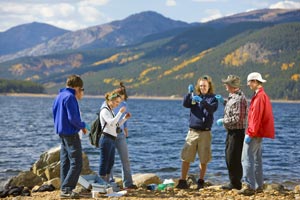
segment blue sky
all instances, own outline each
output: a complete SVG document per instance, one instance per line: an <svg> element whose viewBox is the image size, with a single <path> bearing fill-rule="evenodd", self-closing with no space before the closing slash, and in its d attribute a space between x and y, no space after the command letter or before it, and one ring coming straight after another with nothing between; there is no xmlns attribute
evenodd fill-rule
<svg viewBox="0 0 300 200"><path fill-rule="evenodd" d="M0 30L1 32L18 25L33 22L33 21L47 23L62 28L70 30L77 30L88 27L102 24L117 20L123 19L130 15L149 10L158 12L167 17L177 20L188 22L205 22L214 19L230 15L253 10L267 8L271 8L300 9L300 0L0 0Z"/></svg>

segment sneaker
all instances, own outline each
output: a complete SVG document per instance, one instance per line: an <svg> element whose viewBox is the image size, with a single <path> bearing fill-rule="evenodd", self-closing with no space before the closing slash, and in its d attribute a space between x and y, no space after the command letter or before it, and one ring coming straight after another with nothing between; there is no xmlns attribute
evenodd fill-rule
<svg viewBox="0 0 300 200"><path fill-rule="evenodd" d="M129 186L124 188L125 190L130 189L137 189L139 188L135 185L133 184Z"/></svg>
<svg viewBox="0 0 300 200"><path fill-rule="evenodd" d="M238 190L238 194L247 196L251 196L255 194L255 190L252 189L248 186L245 187L239 191Z"/></svg>
<svg viewBox="0 0 300 200"><path fill-rule="evenodd" d="M72 199L79 199L80 197L81 196L77 193L72 191L73 192L61 192L60 197L62 199L67 199L65 198Z"/></svg>
<svg viewBox="0 0 300 200"><path fill-rule="evenodd" d="M180 179L176 187L176 188L181 189L189 189L189 187L186 180Z"/></svg>
<svg viewBox="0 0 300 200"><path fill-rule="evenodd" d="M204 180L202 179L198 179L197 184L197 190L204 188Z"/></svg>
<svg viewBox="0 0 300 200"><path fill-rule="evenodd" d="M223 190L230 190L234 189L241 190L242 187L241 186L237 187L233 186L230 182L230 184L224 185L221 187Z"/></svg>

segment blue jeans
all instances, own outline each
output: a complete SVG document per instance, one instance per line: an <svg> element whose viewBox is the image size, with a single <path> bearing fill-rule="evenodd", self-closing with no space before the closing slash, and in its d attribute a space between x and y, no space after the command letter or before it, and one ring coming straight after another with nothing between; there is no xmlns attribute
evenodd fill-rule
<svg viewBox="0 0 300 200"><path fill-rule="evenodd" d="M110 137L103 135L100 138L99 145L100 143L100 160L99 175L101 176L105 176L109 175L114 164L115 150L115 140Z"/></svg>
<svg viewBox="0 0 300 200"><path fill-rule="evenodd" d="M116 148L118 152L119 156L121 160L122 166L122 175L123 187L128 187L132 185L133 185L132 175L131 172L129 156L128 152L128 148L126 140L126 138L123 132L119 134L118 135L116 141ZM109 178L113 179L113 169L111 172L111 177Z"/></svg>
<svg viewBox="0 0 300 200"><path fill-rule="evenodd" d="M262 188L263 186L263 177L262 156L262 138L252 138L251 142L248 144L244 142L242 156L243 176L245 183L252 189Z"/></svg>
<svg viewBox="0 0 300 200"><path fill-rule="evenodd" d="M60 136L61 140L60 161L61 161L60 166L61 188L61 190L65 192L69 192L75 189L77 183L82 169L82 151L81 142L78 134L75 134L71 136Z"/></svg>

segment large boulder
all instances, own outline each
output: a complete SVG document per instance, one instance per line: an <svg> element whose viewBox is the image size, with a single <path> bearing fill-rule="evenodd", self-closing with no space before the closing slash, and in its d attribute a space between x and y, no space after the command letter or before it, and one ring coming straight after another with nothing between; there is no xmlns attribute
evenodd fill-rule
<svg viewBox="0 0 300 200"><path fill-rule="evenodd" d="M36 185L41 185L43 182L42 178L38 176L31 171L26 171L24 172L20 172L19 175L16 176L10 179L5 187L12 186L25 186L29 188L33 188Z"/></svg>
<svg viewBox="0 0 300 200"><path fill-rule="evenodd" d="M150 173L148 174L134 174L132 178L133 178L133 182L139 187L143 187L149 184L160 184L161 182L160 178L155 174L150 174Z"/></svg>
<svg viewBox="0 0 300 200"><path fill-rule="evenodd" d="M46 179L46 180L50 180L55 178L60 177L60 146L51 149L41 154L40 159L34 163L32 167L33 173ZM83 165L81 174L84 175L93 173L94 172L90 169L89 162L87 155L83 152Z"/></svg>
<svg viewBox="0 0 300 200"><path fill-rule="evenodd" d="M300 194L300 185L296 185L293 191L294 193L299 194Z"/></svg>

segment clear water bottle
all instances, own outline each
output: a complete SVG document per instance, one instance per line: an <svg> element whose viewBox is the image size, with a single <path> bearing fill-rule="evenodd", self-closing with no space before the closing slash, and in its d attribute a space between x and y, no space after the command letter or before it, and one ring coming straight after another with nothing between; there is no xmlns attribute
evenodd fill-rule
<svg viewBox="0 0 300 200"><path fill-rule="evenodd" d="M195 105L196 103L197 102L193 100L194 95L193 91L191 96L192 100L192 105Z"/></svg>

